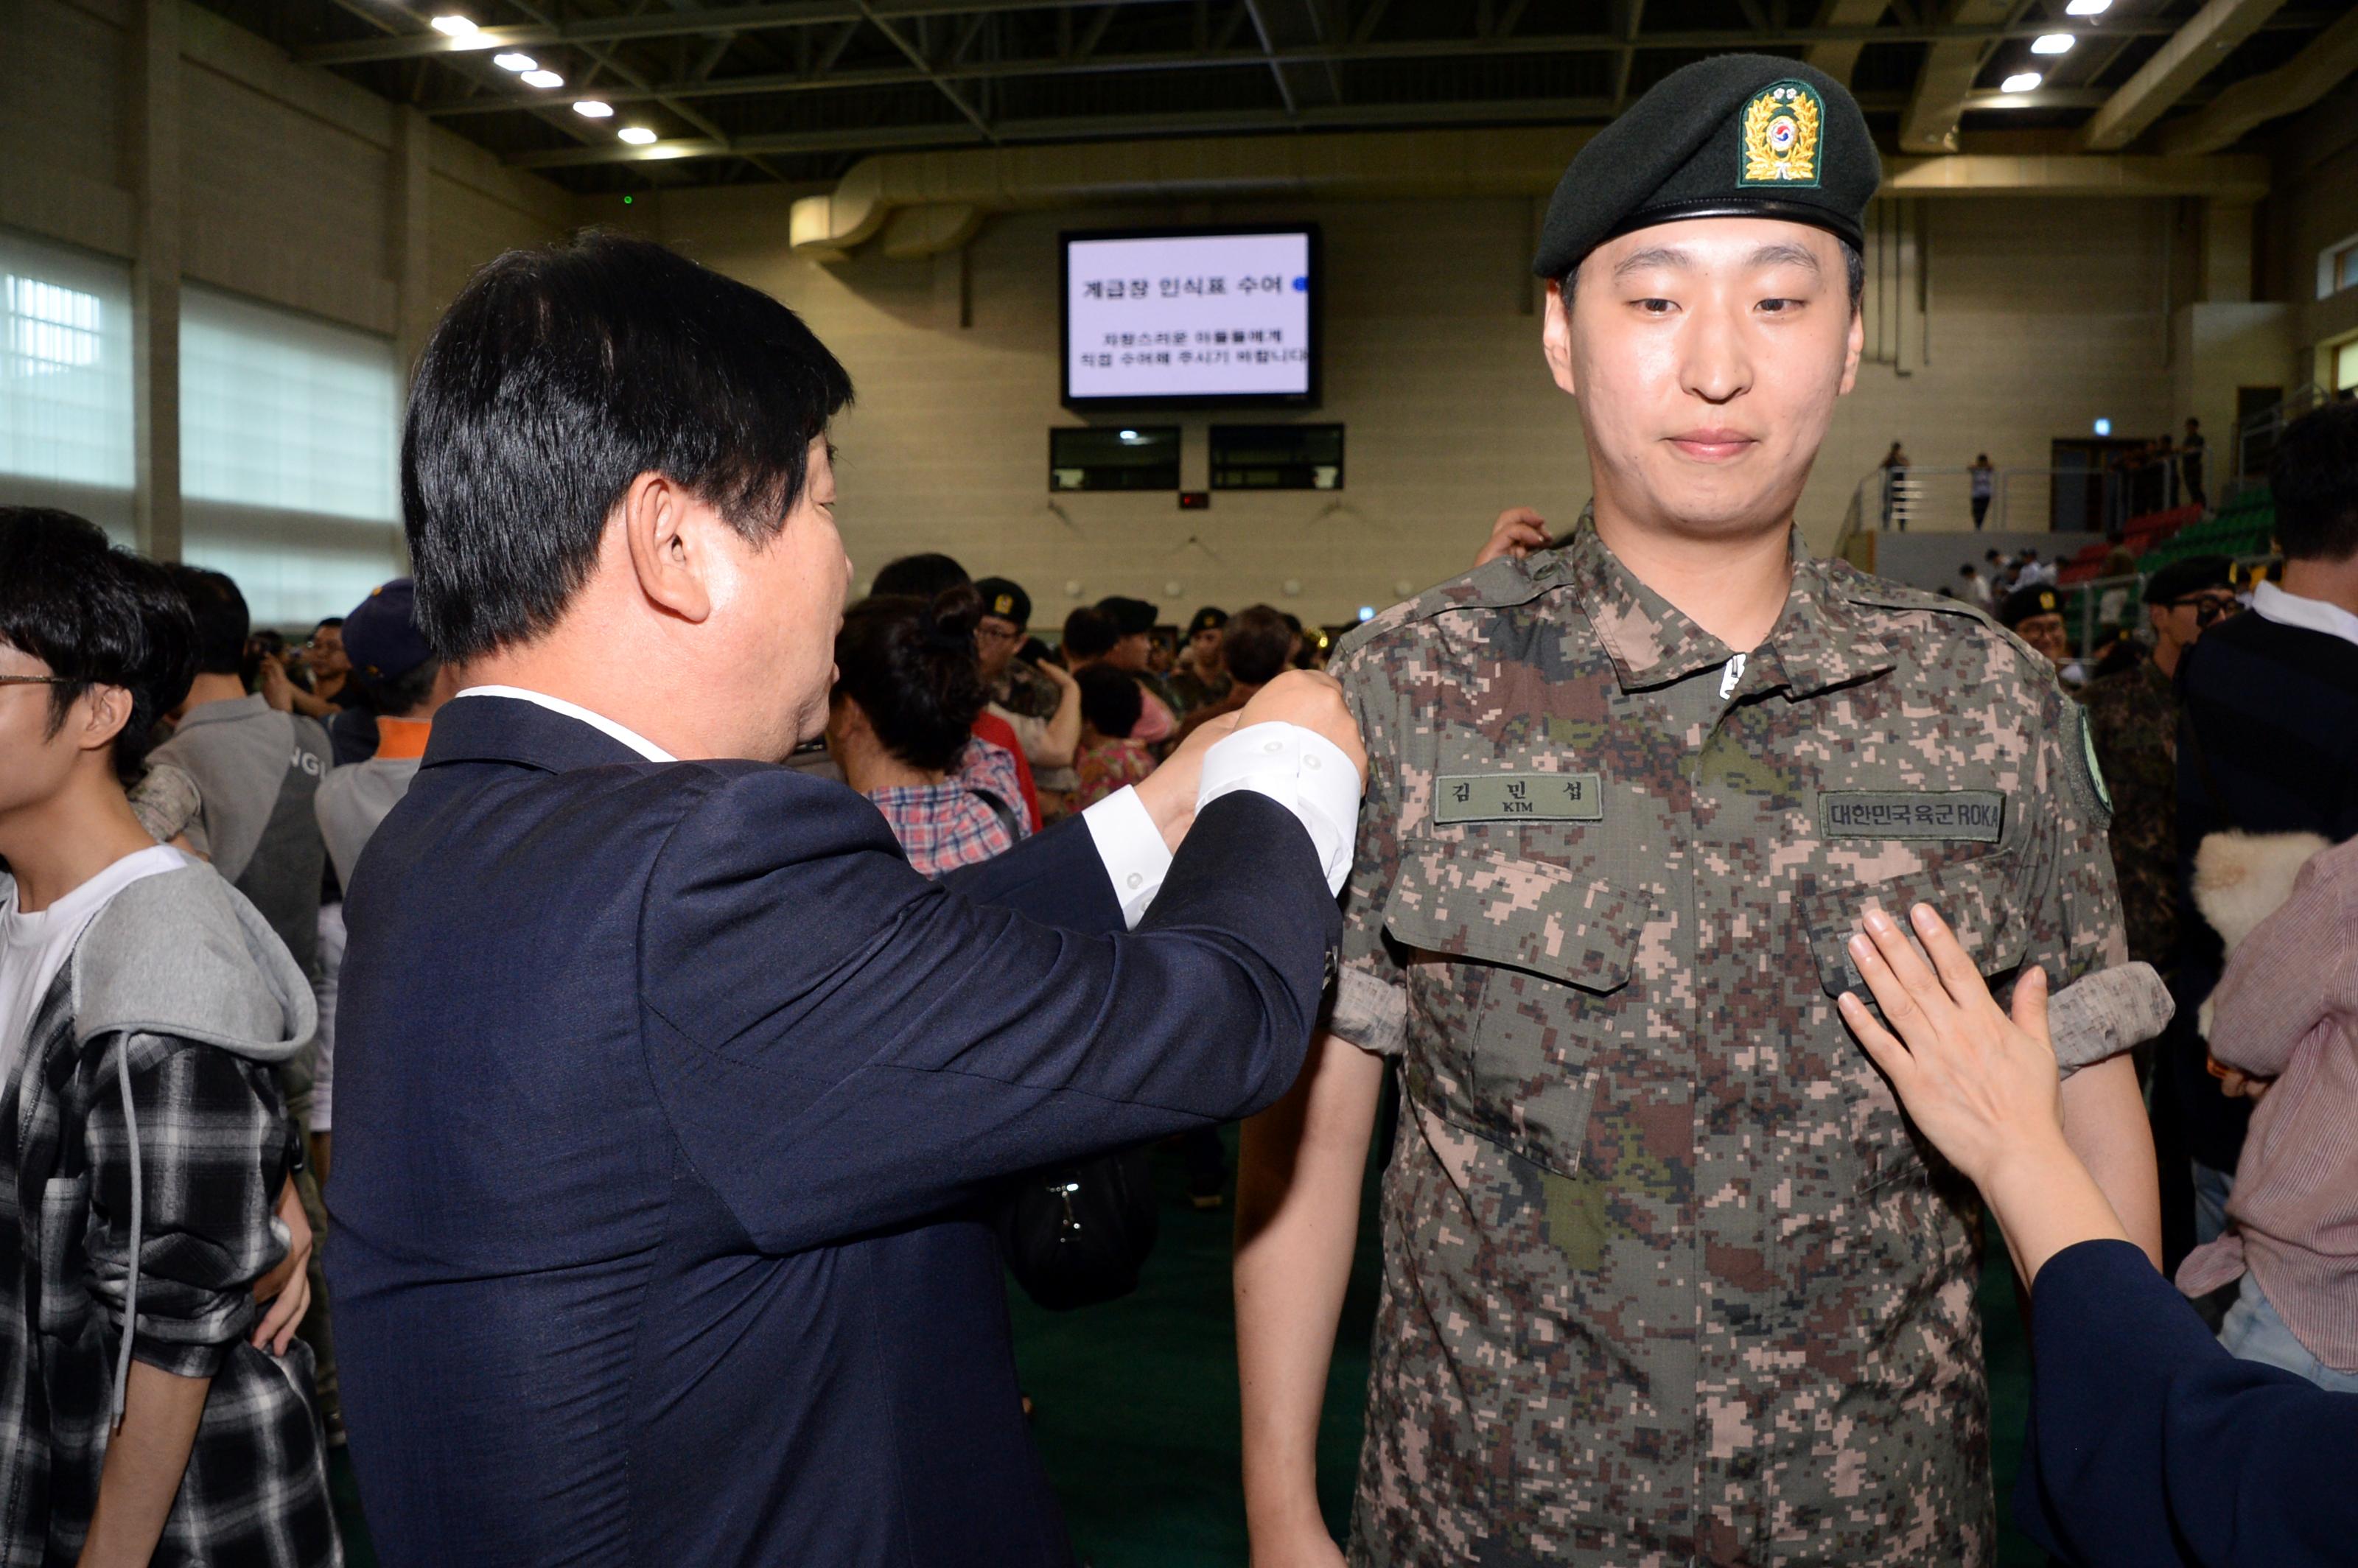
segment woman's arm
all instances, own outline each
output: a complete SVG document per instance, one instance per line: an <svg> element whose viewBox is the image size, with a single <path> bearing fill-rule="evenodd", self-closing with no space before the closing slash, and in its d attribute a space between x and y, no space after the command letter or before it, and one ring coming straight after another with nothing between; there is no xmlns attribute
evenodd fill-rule
<svg viewBox="0 0 2358 1568"><path fill-rule="evenodd" d="M1935 967L1928 967L1894 919L1878 910L1864 915L1865 933L1851 938L1851 952L1885 1016L1881 1023L1854 992L1839 999L1844 1017L1926 1136L1984 1192L2026 1281L2035 1281L2040 1264L2066 1247L2092 1238L2130 1239L2127 1230L2064 1136L2059 1069L2048 1036L2046 973L2034 967L2016 986L2012 1018L1998 1006L1967 953L1934 911L1920 903L1909 914Z"/></svg>
<svg viewBox="0 0 2358 1568"><path fill-rule="evenodd" d="M1059 699L1057 709L1047 721L1039 752L1031 758L1035 764L1050 767L1070 767L1079 744L1082 724L1079 687L1074 676L1061 667L1050 663L1036 666L1042 675L1058 687Z"/></svg>

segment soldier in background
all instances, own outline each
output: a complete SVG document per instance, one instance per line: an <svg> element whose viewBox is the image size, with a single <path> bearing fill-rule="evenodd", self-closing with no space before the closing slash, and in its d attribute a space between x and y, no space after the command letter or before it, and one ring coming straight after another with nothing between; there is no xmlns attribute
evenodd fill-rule
<svg viewBox="0 0 2358 1568"><path fill-rule="evenodd" d="M1367 734L1370 768L1332 1018L1292 1093L1245 1130L1236 1273L1248 1517L1256 1567L1341 1562L1316 1502L1315 1435L1383 1076L1396 1065L1404 1102L1379 1208L1384 1263L1349 1561L1368 1565L1986 1564L1995 1546L1985 1381L1974 1292L1985 1256L1971 1188L1915 1141L1888 1087L1840 1021L1835 998L1860 986L1845 948L1864 910L1935 906L2002 991L2034 965L2060 984L2125 958L2100 784L2079 712L2046 665L1971 608L1801 554L1792 511L1862 351L1860 219L1879 176L1865 121L1840 83L1790 59L1725 55L1675 71L1580 152L1554 196L1535 270L1551 283L1542 345L1558 384L1580 398L1595 510L1562 547L1505 557L1379 616L1346 640L1335 668ZM2066 1124L2132 1235L2156 1248L2154 1171L2127 1041L2105 1030L2066 1050Z"/></svg>
<svg viewBox="0 0 2358 1568"><path fill-rule="evenodd" d="M2154 637L2150 654L2125 671L2093 681L2083 695L2093 741L2115 806L2108 840L2122 902L2129 956L2169 975L2176 965L2179 849L2176 827L2176 762L2180 708L2174 683L2181 654L2211 626L2241 608L2233 588L2230 558L2212 554L2173 561L2156 571L2146 586L2144 607Z"/></svg>

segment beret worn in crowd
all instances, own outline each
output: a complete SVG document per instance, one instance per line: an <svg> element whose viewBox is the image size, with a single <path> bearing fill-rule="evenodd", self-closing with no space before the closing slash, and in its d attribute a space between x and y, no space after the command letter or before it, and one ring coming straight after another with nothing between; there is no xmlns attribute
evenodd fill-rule
<svg viewBox="0 0 2358 1568"><path fill-rule="evenodd" d="M1849 92L1830 75L1791 59L1736 53L1696 62L1672 72L1582 147L1561 179L1546 214L1533 269L1540 277L1559 281L1596 246L1622 233L1660 223L1701 218L1755 217L1809 223L1863 249L1863 211L1880 182L1880 164L1862 114Z"/></svg>

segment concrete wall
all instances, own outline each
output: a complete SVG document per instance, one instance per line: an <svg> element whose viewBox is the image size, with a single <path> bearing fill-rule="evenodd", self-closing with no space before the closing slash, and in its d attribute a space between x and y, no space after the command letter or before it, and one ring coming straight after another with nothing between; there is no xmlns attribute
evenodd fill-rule
<svg viewBox="0 0 2358 1568"><path fill-rule="evenodd" d="M2288 387L2312 381L2330 386L2330 347L2358 335L2358 289L2345 289L2322 300L2317 296L2319 252L2358 234L2358 81L2349 82L2290 122L2276 135L2269 232L2273 296L2289 306L2288 340L2295 362L2288 369Z"/></svg>
<svg viewBox="0 0 2358 1568"><path fill-rule="evenodd" d="M1005 571L1032 588L1042 621L1057 621L1075 600L1135 593L1182 617L1196 603L1269 599L1315 621L1336 621L1462 570L1500 507L1527 503L1568 526L1588 494L1576 405L1555 389L1541 359L1529 262L1532 205L1518 199L1287 205L1143 206L1016 214L994 220L960 258L890 262L867 252L831 267L796 259L788 251L785 200L760 189L712 189L640 200L633 221L705 262L764 288L802 312L852 371L860 402L841 426L845 525L860 575L911 549L947 549L976 571ZM1325 403L1314 418L1347 424L1347 485L1341 493L1214 494L1210 512L1180 513L1171 494L1048 494L1046 428L1082 421L1058 406L1057 232L1067 227L1306 219L1324 225L1327 274ZM1830 549L1854 488L1898 436L1919 465L1962 467L1985 450L2001 466L2045 467L2050 437L2083 432L2102 415L2123 431L2162 431L2172 420L2165 294L2168 202L1975 199L1920 203L1929 305L1909 372L1871 363L1840 412L1801 512L1812 545ZM1185 418L1184 485L1205 485L1205 418ZM1963 475L1935 493L1933 525L1966 523Z"/></svg>
<svg viewBox="0 0 2358 1568"><path fill-rule="evenodd" d="M573 223L568 194L329 72L296 65L272 46L184 0L0 0L0 223L130 264L134 287L142 481L135 506L139 540L157 555L178 556L182 537L178 477L178 300L182 281L211 287L386 338L405 365L433 318L473 266L507 247L560 237ZM332 547L365 548L391 559L391 524L370 545L345 528ZM287 520L254 517L257 538Z"/></svg>

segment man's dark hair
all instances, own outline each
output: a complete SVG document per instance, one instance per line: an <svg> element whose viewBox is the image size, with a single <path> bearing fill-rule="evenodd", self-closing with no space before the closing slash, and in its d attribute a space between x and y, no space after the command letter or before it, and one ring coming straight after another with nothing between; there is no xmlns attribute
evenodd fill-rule
<svg viewBox="0 0 2358 1568"><path fill-rule="evenodd" d="M1223 660L1233 679L1242 685L1264 685L1284 670L1292 653L1293 633L1282 613L1264 604L1255 604L1233 614L1223 630Z"/></svg>
<svg viewBox="0 0 2358 1568"><path fill-rule="evenodd" d="M872 597L909 597L930 600L954 587L968 584L972 580L963 565L944 553L921 553L896 558L878 571L871 586Z"/></svg>
<svg viewBox="0 0 2358 1568"><path fill-rule="evenodd" d="M196 672L197 626L186 600L157 565L111 545L103 529L78 516L50 508L0 507L0 640L44 663L66 682L49 687L49 737L58 734L75 703L94 686L121 687L130 694L133 708L112 744L112 762L118 778L128 786L140 776L157 720L185 698Z"/></svg>
<svg viewBox="0 0 2358 1568"><path fill-rule="evenodd" d="M944 773L954 771L971 736L971 727L986 703L973 638L982 611L979 595L969 586L959 582L931 600L904 596L870 597L849 609L834 645L838 677L832 695L856 700L880 741L893 756L914 768Z"/></svg>
<svg viewBox="0 0 2358 1568"><path fill-rule="evenodd" d="M341 616L333 616L322 620L314 626L309 635L315 638L320 632L330 629L340 629L345 622L345 618Z"/></svg>
<svg viewBox="0 0 2358 1568"><path fill-rule="evenodd" d="M1088 659L1101 658L1111 651L1120 639L1120 631L1112 618L1094 606L1077 607L1067 615L1063 630L1062 646L1067 655Z"/></svg>
<svg viewBox="0 0 2358 1568"><path fill-rule="evenodd" d="M2200 428L2199 417L2190 416L2184 421L2187 427L2191 429Z"/></svg>
<svg viewBox="0 0 2358 1568"><path fill-rule="evenodd" d="M549 631L594 568L607 519L640 474L660 472L717 508L741 536L758 546L775 536L804 492L809 444L853 396L849 373L794 312L768 297L642 239L591 231L563 245L508 252L478 271L436 327L418 362L408 403L402 461L403 501L421 629L442 658L466 659Z"/></svg>
<svg viewBox="0 0 2358 1568"><path fill-rule="evenodd" d="M1844 258L1849 308L1855 313L1861 308L1866 274L1863 252L1846 241L1837 238ZM1565 310L1569 312L1573 303L1579 264L1575 263L1557 282ZM1896 439L1892 445L1894 452L1900 449L1901 443Z"/></svg>
<svg viewBox="0 0 2358 1568"><path fill-rule="evenodd" d="M1143 714L1143 694L1138 683L1128 672L1100 664L1085 669L1076 677L1080 692L1082 714L1087 724L1110 739L1129 739Z"/></svg>
<svg viewBox="0 0 2358 1568"><path fill-rule="evenodd" d="M234 581L223 573L182 563L171 563L161 568L186 601L194 618L197 670L205 675L239 675L252 624L247 604Z"/></svg>
<svg viewBox="0 0 2358 1568"><path fill-rule="evenodd" d="M2268 467L2277 540L2287 558L2343 561L2358 553L2358 403L2340 402L2316 408L2284 427Z"/></svg>

